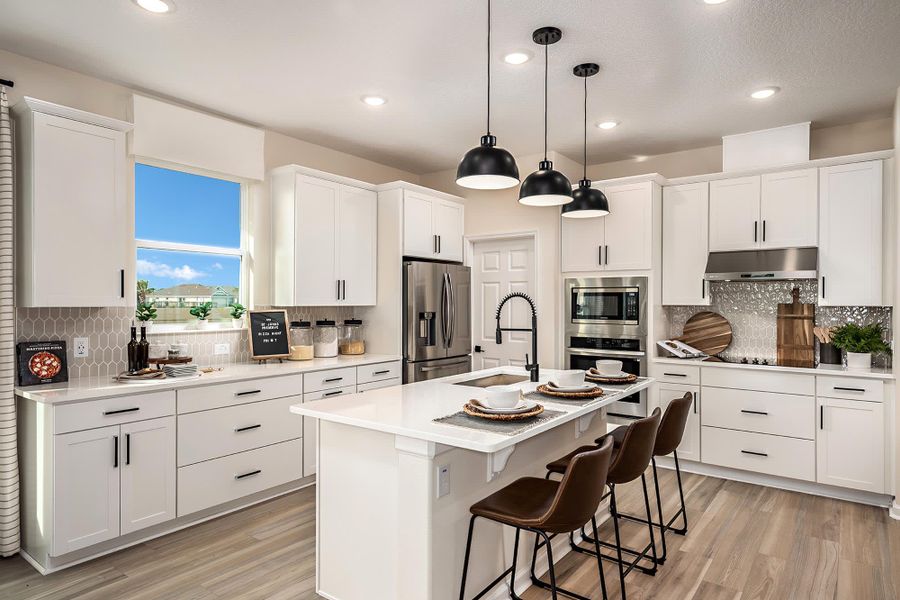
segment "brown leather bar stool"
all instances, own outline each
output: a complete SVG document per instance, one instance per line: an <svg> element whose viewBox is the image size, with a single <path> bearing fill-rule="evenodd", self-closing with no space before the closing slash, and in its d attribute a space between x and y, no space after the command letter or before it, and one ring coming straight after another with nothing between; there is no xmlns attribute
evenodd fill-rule
<svg viewBox="0 0 900 600"><path fill-rule="evenodd" d="M480 517L516 528L512 565L472 599L480 599L510 574L510 598L521 600L514 590L519 539L522 529L536 534L535 558L539 539L543 538L546 546L552 598L556 600L559 593L581 600L590 600L557 586L550 540L552 534L565 533L580 528L590 520L596 540L597 534L595 514L602 497L613 450L613 442L611 438L597 447L591 447L586 451L572 458L569 470L560 482L531 477L521 478L470 507L471 514L459 598L464 600L467 574L475 520ZM599 544L595 544L598 557L597 561L603 599L607 598L602 562L599 558Z"/></svg>
<svg viewBox="0 0 900 600"><path fill-rule="evenodd" d="M661 419L651 460L659 519L659 523L652 524L660 529L662 551L658 561L661 565L665 562L667 555L665 534L667 530L680 535L686 535L688 525L677 448L682 442L686 425L694 400L693 393L687 392L681 397L671 401ZM656 457L673 454L681 508L666 522L663 516ZM623 426L616 429L610 434L616 446L620 446L627 428ZM618 517L641 523L648 524L648 520L619 512ZM677 528L672 526L679 516L683 518L683 527Z"/></svg>
<svg viewBox="0 0 900 600"><path fill-rule="evenodd" d="M592 537L582 533L583 540L594 544L596 551L582 548L575 543L570 529L570 543L573 550L582 553L596 555L600 558L618 563L622 599L626 599L625 577L636 568L645 573L655 575L658 563L653 524L647 485L645 473L651 461L660 419L660 411L657 407L650 416L634 421L624 428L620 446L614 447L612 462L605 480L610 492L602 497L610 497L610 512L614 526L615 544L598 540L596 532ZM641 550L634 550L622 546L616 502L616 485L633 481L641 479L648 524L649 544ZM548 479L552 473L566 474L574 458L592 446L584 446L566 456L547 464ZM600 552L599 546L616 549L616 556L612 557ZM610 434L598 439L598 443L606 444L615 437ZM623 552L636 556L633 560L627 563L623 557ZM651 561L653 567L645 567L639 564L644 559Z"/></svg>

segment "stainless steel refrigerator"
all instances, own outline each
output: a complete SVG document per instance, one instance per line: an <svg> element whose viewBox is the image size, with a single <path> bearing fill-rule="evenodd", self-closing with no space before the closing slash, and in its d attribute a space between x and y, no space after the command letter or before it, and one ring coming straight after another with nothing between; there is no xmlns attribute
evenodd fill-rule
<svg viewBox="0 0 900 600"><path fill-rule="evenodd" d="M471 371L471 279L470 268L462 265L422 261L405 261L403 282L405 305L403 315L404 364L403 383L409 383L438 378Z"/></svg>

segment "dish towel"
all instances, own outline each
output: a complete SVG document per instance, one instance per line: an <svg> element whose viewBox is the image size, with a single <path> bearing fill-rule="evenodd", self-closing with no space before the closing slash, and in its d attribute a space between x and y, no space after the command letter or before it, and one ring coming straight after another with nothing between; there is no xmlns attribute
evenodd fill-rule
<svg viewBox="0 0 900 600"><path fill-rule="evenodd" d="M0 556L10 556L18 552L20 547L19 514L19 479L17 459L16 409L14 392L15 378L15 315L13 281L14 271L13 244L14 203L13 198L13 138L5 86L0 86Z"/></svg>

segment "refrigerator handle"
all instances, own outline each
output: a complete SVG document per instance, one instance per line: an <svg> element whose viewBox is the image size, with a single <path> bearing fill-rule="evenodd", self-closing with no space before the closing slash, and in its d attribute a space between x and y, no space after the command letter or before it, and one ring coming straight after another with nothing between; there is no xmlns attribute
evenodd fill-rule
<svg viewBox="0 0 900 600"><path fill-rule="evenodd" d="M452 346L455 333L456 317L456 300L454 296L454 292L451 275L449 273L445 276L447 277L448 292L448 311L449 315L448 324L448 341L447 343L448 349Z"/></svg>
<svg viewBox="0 0 900 600"><path fill-rule="evenodd" d="M442 345L443 348L448 348L448 331L449 309L448 299L447 276L446 271L442 276L441 305L441 323Z"/></svg>

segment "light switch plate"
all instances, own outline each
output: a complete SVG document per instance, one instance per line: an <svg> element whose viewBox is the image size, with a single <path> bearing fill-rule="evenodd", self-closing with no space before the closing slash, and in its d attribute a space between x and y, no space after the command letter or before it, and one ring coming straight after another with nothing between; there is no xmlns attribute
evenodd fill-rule
<svg viewBox="0 0 900 600"><path fill-rule="evenodd" d="M74 357L79 358L84 358L89 356L89 338L85 337L77 337L73 339L74 351Z"/></svg>
<svg viewBox="0 0 900 600"><path fill-rule="evenodd" d="M450 465L442 465L437 468L437 497L440 498L450 494Z"/></svg>
<svg viewBox="0 0 900 600"><path fill-rule="evenodd" d="M214 355L226 355L230 353L230 343L219 343L214 345Z"/></svg>

